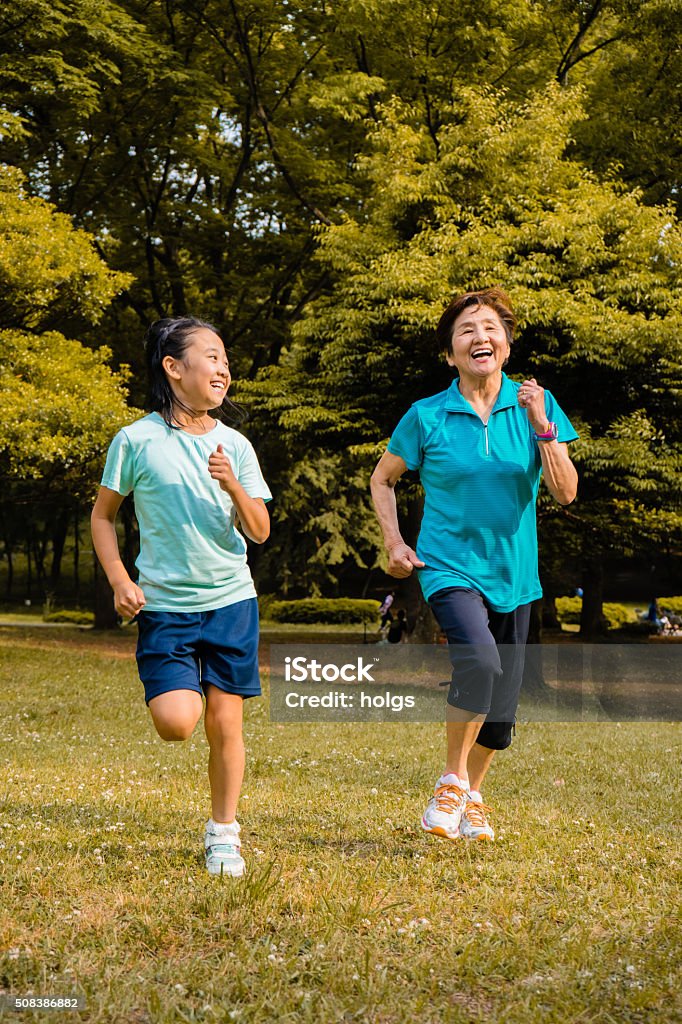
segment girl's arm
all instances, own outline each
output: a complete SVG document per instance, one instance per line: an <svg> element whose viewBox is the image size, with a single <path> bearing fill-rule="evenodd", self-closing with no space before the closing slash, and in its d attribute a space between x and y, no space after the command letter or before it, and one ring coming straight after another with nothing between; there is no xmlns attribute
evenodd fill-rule
<svg viewBox="0 0 682 1024"><path fill-rule="evenodd" d="M131 618L135 616L146 603L142 590L132 581L121 560L115 526L116 516L125 496L105 487L101 486L91 516L91 529L94 549L110 584L114 592L114 601L117 612L122 616Z"/></svg>
<svg viewBox="0 0 682 1024"><path fill-rule="evenodd" d="M253 498L249 496L235 475L229 460L223 451L223 447L219 444L216 451L211 454L208 464L210 476L218 481L222 490L229 494L244 532L255 543L263 543L268 537L270 533L270 523L269 514L262 498Z"/></svg>

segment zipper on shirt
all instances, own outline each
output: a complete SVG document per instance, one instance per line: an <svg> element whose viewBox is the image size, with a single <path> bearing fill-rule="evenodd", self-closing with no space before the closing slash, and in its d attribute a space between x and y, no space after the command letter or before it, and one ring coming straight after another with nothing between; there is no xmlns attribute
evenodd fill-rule
<svg viewBox="0 0 682 1024"><path fill-rule="evenodd" d="M486 423L484 424L485 442L485 453L487 457L489 454L489 443L488 428L488 424Z"/></svg>

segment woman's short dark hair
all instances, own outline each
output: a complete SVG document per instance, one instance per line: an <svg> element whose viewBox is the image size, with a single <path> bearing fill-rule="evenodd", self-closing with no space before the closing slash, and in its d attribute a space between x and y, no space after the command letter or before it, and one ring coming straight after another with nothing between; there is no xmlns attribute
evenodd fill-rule
<svg viewBox="0 0 682 1024"><path fill-rule="evenodd" d="M163 366L163 360L167 355L181 361L190 343L191 336L199 329L206 328L220 336L215 326L208 322L192 316L159 319L150 325L146 333L144 341L148 380L147 406L152 411L158 412L170 427L178 427L173 420L173 406L178 407L191 413L174 394ZM247 417L246 412L226 396L218 410L216 417L237 424L243 422Z"/></svg>
<svg viewBox="0 0 682 1024"><path fill-rule="evenodd" d="M499 287L492 287L483 290L464 293L452 299L444 311L436 328L436 336L440 352L450 354L452 350L453 329L456 320L465 308L472 306L477 307L481 306L490 307L497 313L505 330L509 344L512 342L517 319L512 309L510 300L506 293Z"/></svg>

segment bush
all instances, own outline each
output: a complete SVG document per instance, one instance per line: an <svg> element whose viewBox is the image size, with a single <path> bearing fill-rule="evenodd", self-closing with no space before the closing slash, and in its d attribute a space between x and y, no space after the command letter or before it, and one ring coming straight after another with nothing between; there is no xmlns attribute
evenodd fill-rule
<svg viewBox="0 0 682 1024"><path fill-rule="evenodd" d="M371 600L340 598L336 599L310 598L298 600L273 600L266 603L267 617L276 622L298 623L302 624L321 623L331 624L372 622L378 619L378 602Z"/></svg>
<svg viewBox="0 0 682 1024"><path fill-rule="evenodd" d="M579 624L582 607L582 599L578 597L561 597L556 600L558 619L563 623L572 624ZM625 606L621 604L608 602L603 604L603 614L608 623L609 629L620 629L624 624L632 621L632 615Z"/></svg>
<svg viewBox="0 0 682 1024"><path fill-rule="evenodd" d="M621 604L615 603L604 603L603 608L603 612L608 622L610 629L619 629L627 623L633 621L632 615L626 607Z"/></svg>
<svg viewBox="0 0 682 1024"><path fill-rule="evenodd" d="M43 620L47 622L62 623L68 623L78 625L94 625L94 613L81 610L61 610L43 615Z"/></svg>
<svg viewBox="0 0 682 1024"><path fill-rule="evenodd" d="M627 621L620 627L619 632L630 636L644 636L655 635L658 631L656 626L653 622L647 621Z"/></svg>
<svg viewBox="0 0 682 1024"><path fill-rule="evenodd" d="M582 606L582 599L578 597L558 597L556 601L557 614L560 622L568 624L579 624Z"/></svg>
<svg viewBox="0 0 682 1024"><path fill-rule="evenodd" d="M676 596L674 597L666 597L658 599L659 608L663 611L667 611L673 613L673 614L682 616L682 596Z"/></svg>

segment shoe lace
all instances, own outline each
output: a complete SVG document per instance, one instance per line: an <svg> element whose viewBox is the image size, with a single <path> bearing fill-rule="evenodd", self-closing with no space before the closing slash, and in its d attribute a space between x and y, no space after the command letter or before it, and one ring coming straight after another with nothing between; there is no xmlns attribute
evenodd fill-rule
<svg viewBox="0 0 682 1024"><path fill-rule="evenodd" d="M466 805L465 812L467 818L474 826L484 826L487 824L486 813L491 813L491 808L483 803L471 800L468 800Z"/></svg>
<svg viewBox="0 0 682 1024"><path fill-rule="evenodd" d="M462 798L465 794L464 790L453 784L447 783L435 789L435 805L438 810L448 813L456 811L461 803Z"/></svg>
<svg viewBox="0 0 682 1024"><path fill-rule="evenodd" d="M207 849L208 849L209 854L214 854L230 856L240 855L240 845L234 842L224 841L224 837L218 837L220 841L215 843L210 843Z"/></svg>

